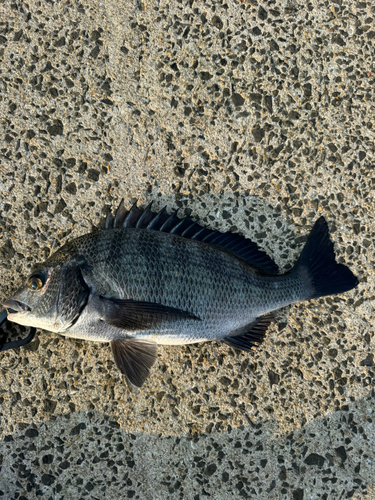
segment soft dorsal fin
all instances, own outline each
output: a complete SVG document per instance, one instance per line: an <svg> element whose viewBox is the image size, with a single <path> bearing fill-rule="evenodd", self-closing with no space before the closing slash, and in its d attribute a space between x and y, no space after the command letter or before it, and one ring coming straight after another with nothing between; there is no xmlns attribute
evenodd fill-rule
<svg viewBox="0 0 375 500"><path fill-rule="evenodd" d="M178 217L177 212L168 215L165 206L160 212L153 212L151 208L152 202L143 210L139 209L135 202L129 211L125 209L124 201L122 200L114 216L110 213L108 213L103 226L104 229L119 228L123 227L147 229L165 232L191 239L211 244L221 249L229 252L266 274L274 275L278 273L278 267L272 259L253 242L238 234L228 232L222 233L216 230L209 229L202 226L188 217L182 219Z"/></svg>

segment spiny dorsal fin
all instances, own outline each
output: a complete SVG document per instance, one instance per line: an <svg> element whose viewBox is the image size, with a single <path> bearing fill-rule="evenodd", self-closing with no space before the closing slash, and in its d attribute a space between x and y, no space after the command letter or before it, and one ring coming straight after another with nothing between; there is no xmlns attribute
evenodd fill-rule
<svg viewBox="0 0 375 500"><path fill-rule="evenodd" d="M125 210L124 200L121 200L120 204L114 216L108 212L103 228L105 229L118 228L122 227L147 229L166 232L186 238L211 244L221 249L231 253L266 274L274 275L278 273L278 268L275 262L253 242L238 234L227 232L223 233L203 227L198 223L187 217L182 219L178 217L177 212L168 215L165 206L160 212L153 212L151 208L152 202L143 210L139 209L135 202L129 211Z"/></svg>

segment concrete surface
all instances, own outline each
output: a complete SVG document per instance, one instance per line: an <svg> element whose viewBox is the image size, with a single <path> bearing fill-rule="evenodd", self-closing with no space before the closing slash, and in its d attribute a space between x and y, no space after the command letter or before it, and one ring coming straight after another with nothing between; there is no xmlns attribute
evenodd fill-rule
<svg viewBox="0 0 375 500"><path fill-rule="evenodd" d="M9 499L225 499L375 499L374 326L374 142L375 10L373 1L194 1L41 1L1 0L0 5L0 267L0 299L5 300L24 279L30 267L66 241L96 226L108 206L115 207L121 198L177 209L214 228L235 230L256 241L286 270L293 264L314 221L322 214L328 219L338 259L348 265L362 280L357 289L341 295L312 301L282 310L262 347L251 355L215 344L161 348L152 375L141 390L130 391L118 373L108 346L71 340L41 331L28 347L0 354L0 498Z"/></svg>

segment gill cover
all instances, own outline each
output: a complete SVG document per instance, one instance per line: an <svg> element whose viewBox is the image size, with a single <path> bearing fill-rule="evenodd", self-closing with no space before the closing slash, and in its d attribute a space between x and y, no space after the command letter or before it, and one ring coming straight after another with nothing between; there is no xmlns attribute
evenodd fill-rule
<svg viewBox="0 0 375 500"><path fill-rule="evenodd" d="M61 279L58 294L56 313L56 321L61 323L61 327L64 331L75 324L87 303L90 292L89 288L83 278L79 265L66 264L61 267Z"/></svg>

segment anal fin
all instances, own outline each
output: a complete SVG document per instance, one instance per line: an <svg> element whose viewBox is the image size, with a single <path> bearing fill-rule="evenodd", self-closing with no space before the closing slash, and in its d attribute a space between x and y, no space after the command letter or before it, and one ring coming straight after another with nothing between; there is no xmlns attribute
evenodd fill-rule
<svg viewBox="0 0 375 500"><path fill-rule="evenodd" d="M232 332L230 336L226 337L223 342L235 348L246 351L250 351L254 347L262 342L267 331L270 325L275 319L275 315L271 313L260 317L248 325Z"/></svg>
<svg viewBox="0 0 375 500"><path fill-rule="evenodd" d="M128 381L137 387L141 387L149 375L151 368L156 361L157 347L156 343L133 338L125 338L127 339L113 340L111 342L111 347L115 362L121 373L124 374Z"/></svg>

